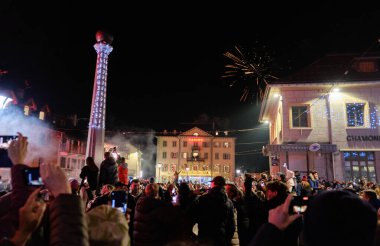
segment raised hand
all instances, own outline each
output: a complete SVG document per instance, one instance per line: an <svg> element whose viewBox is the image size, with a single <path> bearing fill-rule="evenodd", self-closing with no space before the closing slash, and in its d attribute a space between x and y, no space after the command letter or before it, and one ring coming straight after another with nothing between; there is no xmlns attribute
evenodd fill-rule
<svg viewBox="0 0 380 246"><path fill-rule="evenodd" d="M274 225L281 230L283 230L290 224L295 220L301 216L303 216L299 214L289 215L289 206L291 202L292 198L292 195L288 195L288 196L284 203L281 205L269 211L269 213L268 222Z"/></svg>
<svg viewBox="0 0 380 246"><path fill-rule="evenodd" d="M42 200L37 197L41 189L37 189L32 193L31 193L23 207L20 208L19 213L19 228L11 240L14 245L24 245L32 233L36 230L40 223L44 214L46 207L46 203Z"/></svg>
<svg viewBox="0 0 380 246"><path fill-rule="evenodd" d="M19 164L24 164L27 153L28 144L27 137L23 136L22 134L18 132L18 139L16 140L12 140L9 146L8 151L8 155L14 165Z"/></svg>
<svg viewBox="0 0 380 246"><path fill-rule="evenodd" d="M56 197L60 194L71 194L71 188L67 178L63 170L58 166L53 165L49 164L42 164L40 167L40 173L44 184L47 189L52 193L54 197Z"/></svg>
<svg viewBox="0 0 380 246"><path fill-rule="evenodd" d="M175 171L174 173L174 177L178 177L181 171L177 172L179 171Z"/></svg>
<svg viewBox="0 0 380 246"><path fill-rule="evenodd" d="M31 193L23 207L20 208L19 212L20 226L20 230L23 230L24 232L31 233L37 228L40 223L46 208L46 203L41 199L38 196L41 190L40 189L36 189L33 193Z"/></svg>

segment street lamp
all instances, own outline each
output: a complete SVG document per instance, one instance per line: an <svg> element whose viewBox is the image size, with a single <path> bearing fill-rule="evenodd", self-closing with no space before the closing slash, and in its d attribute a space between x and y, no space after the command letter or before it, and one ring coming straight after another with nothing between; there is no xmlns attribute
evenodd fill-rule
<svg viewBox="0 0 380 246"><path fill-rule="evenodd" d="M236 171L237 176L240 176L241 171L242 170L238 169Z"/></svg>
<svg viewBox="0 0 380 246"><path fill-rule="evenodd" d="M160 178L161 180L160 174L160 170L162 166L161 162L160 164L159 162L157 165L159 171L158 180L159 184L160 182Z"/></svg>

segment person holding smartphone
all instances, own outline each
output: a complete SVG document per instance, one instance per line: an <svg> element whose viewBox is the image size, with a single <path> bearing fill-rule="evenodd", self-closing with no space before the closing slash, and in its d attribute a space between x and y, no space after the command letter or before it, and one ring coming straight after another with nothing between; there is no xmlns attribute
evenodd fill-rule
<svg viewBox="0 0 380 246"><path fill-rule="evenodd" d="M264 204L264 211L266 220L264 222L268 222L269 211L283 204L288 196L287 187L285 183L278 181L271 181L266 184L266 190L265 194L266 196L266 200ZM298 236L302 228L302 218L296 220L286 229L285 234L287 235L283 243L285 245L298 245Z"/></svg>
<svg viewBox="0 0 380 246"><path fill-rule="evenodd" d="M42 220L43 224L38 227L38 231L35 231L37 227L29 228L33 235L31 238L30 245L44 245L49 243L51 245L88 245L88 236L86 223L84 215L84 205L80 198L71 194L70 186L63 170L58 166L46 164L40 165L40 174L45 187L52 195L54 199L49 201L49 205L45 212L48 213L47 220ZM31 167L25 164L28 148L28 143L27 138L18 132L18 139L11 142L8 150L8 154L13 164L11 171L12 178L11 205L5 215L0 218L0 225L7 225L5 226L0 226L0 238L12 238L19 229L24 230L20 227L31 226L26 224L24 218L32 215L28 210L30 203L27 201L31 194L36 194L40 191L36 191L37 187L25 184L25 170ZM39 203L32 203L35 212L36 206L44 206L41 198ZM23 211L27 211L26 214L22 214L19 221L19 209L25 207ZM33 220L34 221L38 220L37 214ZM49 235L44 234L49 231Z"/></svg>

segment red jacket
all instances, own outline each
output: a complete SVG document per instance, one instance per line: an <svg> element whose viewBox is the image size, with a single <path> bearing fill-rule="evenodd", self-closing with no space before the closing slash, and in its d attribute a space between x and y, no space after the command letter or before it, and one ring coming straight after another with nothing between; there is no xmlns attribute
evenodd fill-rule
<svg viewBox="0 0 380 246"><path fill-rule="evenodd" d="M123 183L124 184L128 184L129 179L128 178L128 169L125 164L119 164L118 169L118 176L119 182Z"/></svg>

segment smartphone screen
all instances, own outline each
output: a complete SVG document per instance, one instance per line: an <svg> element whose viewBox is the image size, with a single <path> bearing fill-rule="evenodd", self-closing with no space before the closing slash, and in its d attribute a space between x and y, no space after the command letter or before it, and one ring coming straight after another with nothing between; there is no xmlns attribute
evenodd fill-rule
<svg viewBox="0 0 380 246"><path fill-rule="evenodd" d="M18 137L17 135L4 135L0 136L0 167L12 167L13 165L8 155L8 149L10 142Z"/></svg>
<svg viewBox="0 0 380 246"><path fill-rule="evenodd" d="M125 214L127 209L127 195L126 191L122 190L116 190L118 191L113 191L111 194L111 206L118 209Z"/></svg>
<svg viewBox="0 0 380 246"><path fill-rule="evenodd" d="M43 184L42 179L40 175L39 167L35 168L26 168L24 171L24 176L26 184L30 186L42 186Z"/></svg>
<svg viewBox="0 0 380 246"><path fill-rule="evenodd" d="M308 197L294 196L290 204L289 211L290 214L303 214L306 212L308 205L309 198Z"/></svg>

